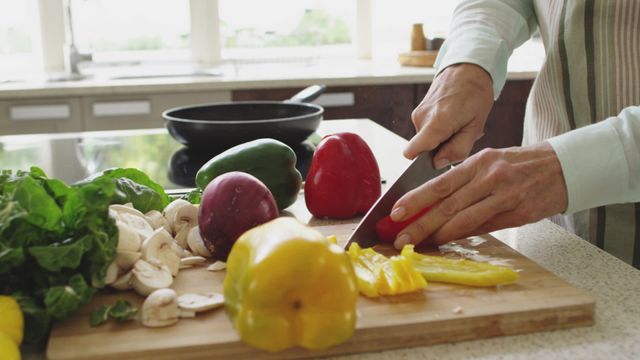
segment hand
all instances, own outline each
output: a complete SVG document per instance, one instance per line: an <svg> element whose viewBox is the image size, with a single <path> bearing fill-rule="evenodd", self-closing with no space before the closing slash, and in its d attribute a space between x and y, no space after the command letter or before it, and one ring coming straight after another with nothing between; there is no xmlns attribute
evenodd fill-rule
<svg viewBox="0 0 640 360"><path fill-rule="evenodd" d="M440 176L407 193L397 201L392 209L391 218L395 221L401 221L409 218L425 207L433 205L431 210L400 232L394 243L395 248L401 249L407 243L418 244L426 239L436 244L510 227L518 226L539 220L566 210L568 202L566 187L561 167L554 150L549 143L545 142L531 146L502 149L486 149L474 155Z"/></svg>
<svg viewBox="0 0 640 360"><path fill-rule="evenodd" d="M469 154L474 144L483 134L485 122L493 104L492 80L487 72L479 66L472 64L456 64L448 67L435 78L424 99L412 113L412 121L416 129L417 133L410 141L404 152L404 156L410 159L415 158L420 152L434 150L438 145L443 144L434 158L434 167L442 168L450 164L464 160Z"/></svg>

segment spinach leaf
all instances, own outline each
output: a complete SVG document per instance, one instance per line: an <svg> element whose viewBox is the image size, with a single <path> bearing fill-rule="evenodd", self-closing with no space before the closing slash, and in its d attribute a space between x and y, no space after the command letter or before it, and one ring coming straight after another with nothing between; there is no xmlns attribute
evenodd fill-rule
<svg viewBox="0 0 640 360"><path fill-rule="evenodd" d="M76 186L93 182L100 178L108 178L114 180L117 188L116 192L112 198L110 203L124 203L131 202L135 208L145 213L151 210L155 210L162 211L171 200L162 187L151 179L143 172L137 169L131 168L111 168L74 184Z"/></svg>
<svg viewBox="0 0 640 360"><path fill-rule="evenodd" d="M69 280L68 286L55 286L48 289L45 294L44 303L48 314L55 319L62 319L66 318L73 312L90 301L96 290L88 285L80 274L74 274Z"/></svg>
<svg viewBox="0 0 640 360"><path fill-rule="evenodd" d="M112 305L104 305L94 309L90 315L90 323L91 327L96 327L106 322L109 317L119 322L130 320L137 314L138 310L125 300L118 300Z"/></svg>

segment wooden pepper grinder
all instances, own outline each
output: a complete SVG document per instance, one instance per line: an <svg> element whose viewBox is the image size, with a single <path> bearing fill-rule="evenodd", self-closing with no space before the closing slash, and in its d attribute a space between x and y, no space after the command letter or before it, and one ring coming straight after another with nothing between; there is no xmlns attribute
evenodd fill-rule
<svg viewBox="0 0 640 360"><path fill-rule="evenodd" d="M421 51L426 50L426 39L424 34L423 25L422 23L415 23L412 28L411 37L411 51Z"/></svg>

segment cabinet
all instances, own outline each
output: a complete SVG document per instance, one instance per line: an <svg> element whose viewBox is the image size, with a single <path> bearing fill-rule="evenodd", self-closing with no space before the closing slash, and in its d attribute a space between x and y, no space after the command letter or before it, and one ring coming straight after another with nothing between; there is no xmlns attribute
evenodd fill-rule
<svg viewBox="0 0 640 360"><path fill-rule="evenodd" d="M67 98L48 98L25 100L14 100L0 101L0 135L89 131L153 128L163 128L165 124L161 114L166 110L174 107L191 105L203 103L224 102L230 101L232 94L228 91L206 91L204 92L188 92L133 95L86 96Z"/></svg>
<svg viewBox="0 0 640 360"><path fill-rule="evenodd" d="M0 135L67 132L81 131L82 127L81 102L79 98L48 98L48 99L5 101L0 101Z"/></svg>
<svg viewBox="0 0 640 360"><path fill-rule="evenodd" d="M180 93L145 95L132 95L89 97L83 97L82 101L83 107L84 131L150 128L164 128L164 121L161 114L166 110L174 107L205 103L230 101L230 91L214 91L209 92Z"/></svg>
<svg viewBox="0 0 640 360"><path fill-rule="evenodd" d="M369 118L406 139L410 139L416 133L411 120L411 114L414 108L422 101L428 90L430 84L401 84L396 85L347 86L343 87L328 87L324 95L315 101L325 108L324 120L351 118ZM499 99L495 102L486 124L484 136L476 144L472 152L488 147L499 148L519 145L521 143L524 114L527 97L532 84L531 80L508 81ZM279 89L241 90L232 92L233 101L254 100L279 100L288 99L301 88L281 88ZM330 101L333 99L340 99L343 101Z"/></svg>

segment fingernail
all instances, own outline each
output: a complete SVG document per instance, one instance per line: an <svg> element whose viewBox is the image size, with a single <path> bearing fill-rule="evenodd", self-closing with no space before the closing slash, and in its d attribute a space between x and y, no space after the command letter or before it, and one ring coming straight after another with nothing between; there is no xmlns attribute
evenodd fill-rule
<svg viewBox="0 0 640 360"><path fill-rule="evenodd" d="M403 247L411 242L411 238L409 234L405 233L406 234L402 234L396 239L394 243L394 247L399 250L402 250Z"/></svg>
<svg viewBox="0 0 640 360"><path fill-rule="evenodd" d="M390 216L393 221L401 221L404 217L406 213L406 211L404 207L401 206L396 208L391 212Z"/></svg>
<svg viewBox="0 0 640 360"><path fill-rule="evenodd" d="M441 169L449 165L450 163L448 159L446 159L442 158L444 159L439 159L435 161L435 166L437 169Z"/></svg>

